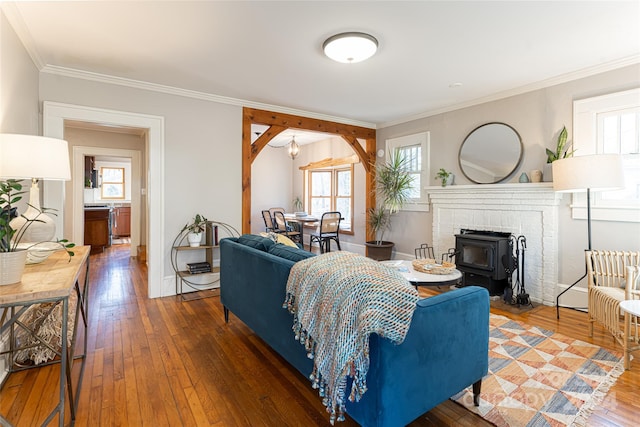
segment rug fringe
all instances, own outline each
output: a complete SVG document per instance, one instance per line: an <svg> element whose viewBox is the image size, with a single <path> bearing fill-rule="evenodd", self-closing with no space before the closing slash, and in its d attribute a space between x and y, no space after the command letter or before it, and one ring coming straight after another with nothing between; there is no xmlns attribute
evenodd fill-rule
<svg viewBox="0 0 640 427"><path fill-rule="evenodd" d="M582 406L570 425L578 427L587 427L588 425L587 421L597 406L601 403L608 393L610 388L614 385L620 375L625 372L624 365L624 359L620 359L609 373L606 379L602 381L594 391L590 400L584 404Z"/></svg>

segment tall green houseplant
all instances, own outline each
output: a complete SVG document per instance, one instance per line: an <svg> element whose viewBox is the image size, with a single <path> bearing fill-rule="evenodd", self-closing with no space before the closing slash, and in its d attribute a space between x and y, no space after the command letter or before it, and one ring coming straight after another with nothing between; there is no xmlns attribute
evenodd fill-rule
<svg viewBox="0 0 640 427"><path fill-rule="evenodd" d="M367 218L368 224L375 234L377 240L366 242L369 257L380 260L390 258L394 243L384 241L384 234L391 226L392 216L398 212L410 198L413 180L413 176L408 171L406 159L396 151L389 155L389 160L376 168L375 184L377 203L377 207L369 209Z"/></svg>

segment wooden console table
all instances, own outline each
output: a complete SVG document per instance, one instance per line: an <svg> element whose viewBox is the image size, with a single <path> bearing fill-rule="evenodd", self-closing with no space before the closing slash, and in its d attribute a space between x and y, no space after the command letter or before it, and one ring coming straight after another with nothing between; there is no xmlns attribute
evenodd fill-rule
<svg viewBox="0 0 640 427"><path fill-rule="evenodd" d="M89 261L90 245L72 248L75 255L70 259L64 251L57 251L42 263L26 266L21 282L12 285L0 286L0 307L2 315L0 322L0 336L10 331L9 350L4 352L10 355L9 372L5 378L5 381L12 372L54 364L60 364L60 379L58 404L52 411L42 425L48 425L58 414L59 426L64 426L65 410L65 398L68 391L71 426L75 421L76 411L85 367L87 348L88 303ZM62 304L61 334L62 338L61 349L55 349L47 344L27 325L20 321L20 317L31 306L43 303ZM16 348L15 333L17 328L24 329L41 344L46 346L55 352L57 356L52 361L28 367L16 367L14 361L14 354L24 348ZM73 321L73 332L70 345L67 340L69 323L69 299L75 291L77 297L76 312ZM84 326L83 351L76 356L75 349L78 326ZM73 384L71 372L75 360L80 360L80 371L77 383ZM0 425L11 425L7 419L0 414ZM81 315L82 325L77 324Z"/></svg>

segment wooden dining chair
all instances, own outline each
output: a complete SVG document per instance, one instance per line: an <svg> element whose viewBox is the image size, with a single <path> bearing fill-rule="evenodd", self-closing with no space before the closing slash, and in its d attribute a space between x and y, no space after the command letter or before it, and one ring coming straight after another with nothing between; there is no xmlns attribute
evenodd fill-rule
<svg viewBox="0 0 640 427"><path fill-rule="evenodd" d="M269 210L262 210L262 215L265 226L265 230L266 232L270 232L275 231L275 227L273 219Z"/></svg>
<svg viewBox="0 0 640 427"><path fill-rule="evenodd" d="M301 243L301 233L295 230L289 225L284 216L284 212L277 210L279 211L274 211L273 215L275 228L275 232L280 233L288 237L295 242Z"/></svg>
<svg viewBox="0 0 640 427"><path fill-rule="evenodd" d="M340 212L334 211L336 212L326 212L322 214L320 224L318 229L310 234L310 246L315 241L317 241L319 245L321 253L330 252L330 244L331 240L335 241L339 250L341 250L339 238L339 225L342 218Z"/></svg>

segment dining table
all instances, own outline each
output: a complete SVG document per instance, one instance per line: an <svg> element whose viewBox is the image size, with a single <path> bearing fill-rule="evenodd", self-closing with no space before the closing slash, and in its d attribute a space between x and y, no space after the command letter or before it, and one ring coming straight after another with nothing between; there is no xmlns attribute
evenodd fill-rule
<svg viewBox="0 0 640 427"><path fill-rule="evenodd" d="M300 229L300 241L304 248L304 228L305 224L309 224L318 222L320 220L317 217L310 215L288 214L286 212L284 215L286 222L296 222L300 224L299 231ZM311 249L310 245L308 249Z"/></svg>

